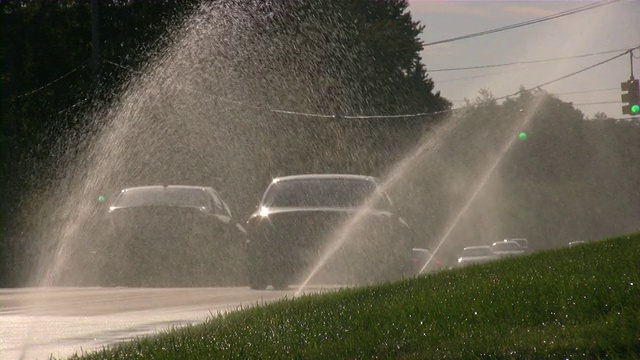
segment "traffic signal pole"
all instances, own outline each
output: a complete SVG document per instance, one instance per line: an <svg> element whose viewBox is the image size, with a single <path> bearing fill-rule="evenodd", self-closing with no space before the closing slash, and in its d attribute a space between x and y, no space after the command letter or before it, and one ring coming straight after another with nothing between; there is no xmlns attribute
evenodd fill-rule
<svg viewBox="0 0 640 360"><path fill-rule="evenodd" d="M621 99L623 103L622 109L622 113L626 115L640 115L640 81L634 78L633 69L633 50L629 50L631 70L630 73L630 80L621 83L621 89L623 92Z"/></svg>
<svg viewBox="0 0 640 360"><path fill-rule="evenodd" d="M93 78L96 84L99 84L100 63L99 36L99 7L98 0L91 0L91 11L92 45L92 54L91 63L93 71Z"/></svg>

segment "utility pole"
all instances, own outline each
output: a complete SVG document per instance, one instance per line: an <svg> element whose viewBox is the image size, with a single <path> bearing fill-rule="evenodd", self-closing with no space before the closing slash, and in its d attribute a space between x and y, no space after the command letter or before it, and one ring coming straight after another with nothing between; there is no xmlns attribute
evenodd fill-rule
<svg viewBox="0 0 640 360"><path fill-rule="evenodd" d="M92 34L92 63L93 77L96 84L98 84L99 80L100 66L99 39L99 27L98 0L91 0L91 12Z"/></svg>

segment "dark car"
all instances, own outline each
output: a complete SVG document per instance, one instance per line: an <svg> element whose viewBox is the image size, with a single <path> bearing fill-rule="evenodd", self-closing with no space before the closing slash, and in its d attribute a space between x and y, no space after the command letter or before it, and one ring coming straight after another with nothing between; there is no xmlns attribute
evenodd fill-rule
<svg viewBox="0 0 640 360"><path fill-rule="evenodd" d="M213 188L203 186L159 185L126 188L119 193L109 207L105 227L107 238L99 252L109 254L106 277L114 285L141 286L216 286L235 284L246 280L243 255L246 236L244 228L234 219L228 206Z"/></svg>
<svg viewBox="0 0 640 360"><path fill-rule="evenodd" d="M267 188L258 207L247 222L250 284L253 289L263 289L270 285L277 289L285 288L296 281L303 282L315 267L322 267L315 278L318 283L356 284L369 283L400 278L405 275L415 241L414 233L404 220L400 218L390 198L381 188L375 177L345 174L309 174L275 178Z"/></svg>
<svg viewBox="0 0 640 360"><path fill-rule="evenodd" d="M407 273L415 275L419 275L442 270L447 268L447 267L440 258L433 258L433 254L430 249L426 248L412 248L412 256L409 268L410 269Z"/></svg>

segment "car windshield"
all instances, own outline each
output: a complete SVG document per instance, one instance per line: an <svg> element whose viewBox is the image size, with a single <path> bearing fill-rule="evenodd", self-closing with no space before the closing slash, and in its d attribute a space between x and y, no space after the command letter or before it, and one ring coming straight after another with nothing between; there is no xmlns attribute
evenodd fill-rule
<svg viewBox="0 0 640 360"><path fill-rule="evenodd" d="M465 248L462 253L462 257L471 257L488 256L492 255L492 250L488 247L481 247L479 248Z"/></svg>
<svg viewBox="0 0 640 360"><path fill-rule="evenodd" d="M345 179L301 179L299 180L292 180L282 181L272 184L267 191L263 201L263 205L269 207L353 207L360 206L372 192L376 189L376 185L370 181Z"/></svg>
<svg viewBox="0 0 640 360"><path fill-rule="evenodd" d="M525 238L519 238L515 239L508 239L508 241L516 242L517 243L521 246L527 246L528 244L528 240Z"/></svg>
<svg viewBox="0 0 640 360"><path fill-rule="evenodd" d="M523 249L517 243L513 242L501 242L503 243L498 243L493 245L492 247L493 251L519 251Z"/></svg>
<svg viewBox="0 0 640 360"><path fill-rule="evenodd" d="M150 188L128 189L120 194L112 206L117 207L128 207L151 206L162 205L167 206L202 207L209 206L206 195L206 192L198 188L175 188L167 187L165 188Z"/></svg>

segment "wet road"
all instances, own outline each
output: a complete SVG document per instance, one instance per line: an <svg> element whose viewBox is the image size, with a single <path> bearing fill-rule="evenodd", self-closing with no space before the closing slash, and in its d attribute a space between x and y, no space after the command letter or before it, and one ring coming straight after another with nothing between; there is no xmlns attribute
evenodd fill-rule
<svg viewBox="0 0 640 360"><path fill-rule="evenodd" d="M286 291L257 291L245 288L98 288L0 289L0 360L25 359L48 359L52 355L57 358L64 358L76 353L86 352L143 335L153 334L173 327L202 322L213 314L269 302L285 297L292 298L297 289L293 287ZM304 293L310 293L335 289L335 287L309 287Z"/></svg>

